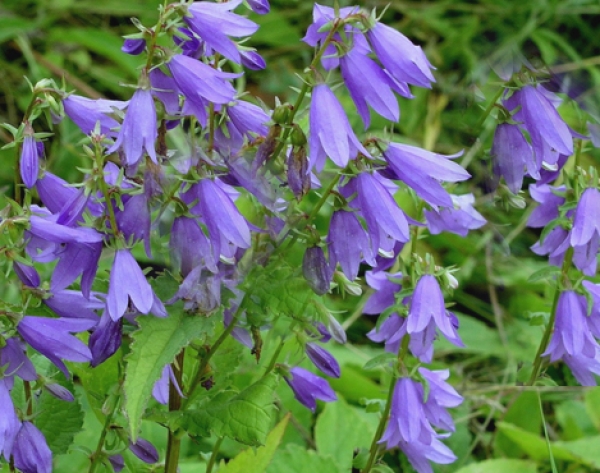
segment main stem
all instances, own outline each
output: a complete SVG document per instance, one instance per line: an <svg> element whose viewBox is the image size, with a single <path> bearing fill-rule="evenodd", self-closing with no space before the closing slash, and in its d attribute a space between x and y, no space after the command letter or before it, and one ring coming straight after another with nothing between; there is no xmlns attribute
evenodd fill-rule
<svg viewBox="0 0 600 473"><path fill-rule="evenodd" d="M182 385L182 378L184 358L185 353L183 349L177 356L175 362L171 365L175 377L176 383L170 381L169 386L169 412L181 410L182 402L181 396L177 387ZM165 473L177 473L181 442L181 438L176 430L169 429L168 440L165 464Z"/></svg>

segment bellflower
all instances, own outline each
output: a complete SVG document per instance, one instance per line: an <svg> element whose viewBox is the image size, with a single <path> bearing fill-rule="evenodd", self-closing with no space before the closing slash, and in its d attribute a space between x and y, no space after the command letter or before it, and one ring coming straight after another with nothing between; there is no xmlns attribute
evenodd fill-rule
<svg viewBox="0 0 600 473"><path fill-rule="evenodd" d="M532 177L539 177L539 172L537 175L537 166L533 160L533 150L525 138L517 125L506 123L501 123L497 127L495 132L491 151L494 173L498 176L504 177L506 183L511 192L517 194L521 189L526 163Z"/></svg>
<svg viewBox="0 0 600 473"><path fill-rule="evenodd" d="M434 69L419 46L415 46L408 38L399 32L392 28L377 21L374 26L367 33L367 37L377 57L382 64L395 79L402 83L406 83L428 88L431 88L431 83L435 81L430 69Z"/></svg>
<svg viewBox="0 0 600 473"><path fill-rule="evenodd" d="M427 381L429 388L427 399L423 406L427 418L433 426L450 431L454 431L455 427L451 415L447 412L446 408L451 408L459 406L464 400L451 385L446 382L450 375L450 370L440 370L432 371L422 367L417 369L421 375Z"/></svg>
<svg viewBox="0 0 600 473"><path fill-rule="evenodd" d="M418 281L413 295L407 320L407 332L411 335L423 332L429 327L436 326L449 341L459 347L464 346L457 333L452 316L445 308L443 295L439 285L435 277L429 274L424 274Z"/></svg>
<svg viewBox="0 0 600 473"><path fill-rule="evenodd" d="M52 473L52 454L43 435L40 430L28 421L24 421L14 441L13 452L14 463L15 467L23 473Z"/></svg>
<svg viewBox="0 0 600 473"><path fill-rule="evenodd" d="M323 373L332 377L339 378L341 373L339 364L335 358L326 350L322 347L310 341L306 346L306 354L316 367Z"/></svg>
<svg viewBox="0 0 600 473"><path fill-rule="evenodd" d="M61 359L78 362L87 362L91 360L91 354L87 346L71 333L88 330L97 323L88 319L51 318L30 316L23 316L17 327L17 331L30 346L45 356L60 369L68 378L68 371Z"/></svg>
<svg viewBox="0 0 600 473"><path fill-rule="evenodd" d="M266 63L263 57L254 49L243 49L239 51L242 65L248 69L253 70L262 70L266 68Z"/></svg>
<svg viewBox="0 0 600 473"><path fill-rule="evenodd" d="M389 76L368 56L353 48L345 55L340 58L340 64L342 77L362 119L366 130L370 122L369 105L379 114L390 121L398 122L400 115L400 111L397 100L393 92Z"/></svg>
<svg viewBox="0 0 600 473"><path fill-rule="evenodd" d="M367 301L363 309L363 314L374 315L382 313L388 308L395 304L395 294L403 289L399 282L393 280L402 278L402 273L397 273L391 274L384 271L366 271L365 278L367 283L374 291Z"/></svg>
<svg viewBox="0 0 600 473"><path fill-rule="evenodd" d="M166 75L159 67L151 70L148 76L152 87L152 94L162 102L165 107L166 112L171 115L176 115L179 111L180 107L179 98L179 90L173 77Z"/></svg>
<svg viewBox="0 0 600 473"><path fill-rule="evenodd" d="M218 70L190 57L183 55L174 55L167 65L180 91L184 96L186 100L184 105L183 114L194 114L202 126L206 126L208 102L219 104L226 104L234 100L236 93L234 87L226 80L240 77L241 74L227 73ZM217 6L226 4L212 4Z"/></svg>
<svg viewBox="0 0 600 473"><path fill-rule="evenodd" d="M434 431L428 420L424 403L424 397L423 388L421 384L409 378L400 378L395 384L392 400L389 423L379 443L386 443L387 449L398 447L404 452L412 465L418 473L433 473L429 461L441 464L449 464L456 460L456 455L438 439L445 436Z"/></svg>
<svg viewBox="0 0 600 473"><path fill-rule="evenodd" d="M110 274L110 278L108 295L106 301L106 307L111 318L115 321L119 320L125 313L131 303L140 313L145 314L149 313L154 303L154 294L152 289L141 269L133 257L128 249L121 249L116 251L113 265Z"/></svg>
<svg viewBox="0 0 600 473"><path fill-rule="evenodd" d="M256 32L258 25L254 22L232 12L231 11L241 4L243 0L233 0L223 3L214 3L206 1L195 2L189 5L188 10L189 16L183 17L190 29L212 48L227 58L239 64L240 56L235 43L229 37L240 37L249 36Z"/></svg>
<svg viewBox="0 0 600 473"><path fill-rule="evenodd" d="M170 364L166 364L161 373L161 376L157 382L153 385L152 395L156 400L158 402L165 405L168 404L170 383L172 383L179 394L183 398L185 398L176 379L172 368Z"/></svg>
<svg viewBox="0 0 600 473"><path fill-rule="evenodd" d="M439 210L425 210L425 215L429 229L431 234L438 234L444 231L457 234L462 236L466 236L470 230L481 228L486 222L485 218L474 209L473 206L475 200L473 194L468 194L460 196L450 195L454 204L454 208L447 208Z"/></svg>
<svg viewBox="0 0 600 473"><path fill-rule="evenodd" d="M316 167L319 172L324 167L326 155L330 157L335 164L343 168L347 165L349 160L354 158L360 151L364 156L371 157L353 132L347 117L341 105L333 93L326 84L319 84L313 89L309 115L310 130L309 141L310 167Z"/></svg>
<svg viewBox="0 0 600 473"><path fill-rule="evenodd" d="M569 355L576 358L582 357L591 358L595 358L597 351L600 347L592 335L588 327L587 304L584 297L571 290L561 292L557 305L554 331L547 348L543 355L549 356L551 362L557 361L565 355Z"/></svg>
<svg viewBox="0 0 600 473"><path fill-rule="evenodd" d="M12 453L14 440L19 431L20 425L19 420L16 414L15 410L7 383L7 378L0 378L0 453L3 453L5 459L9 460Z"/></svg>
<svg viewBox="0 0 600 473"><path fill-rule="evenodd" d="M252 10L256 13L261 15L269 13L270 9L270 5L268 0L247 0L248 4Z"/></svg>
<svg viewBox="0 0 600 473"><path fill-rule="evenodd" d="M126 38L121 48L121 51L127 54L132 55L140 55L144 50L146 46L146 41L142 38L136 38L138 39L130 38Z"/></svg>
<svg viewBox="0 0 600 473"><path fill-rule="evenodd" d="M504 101L505 105L509 110L514 111L514 118L522 122L524 127L530 135L532 147L535 155L537 170L541 169L543 164L556 165L559 155L565 155L570 156L573 152L573 142L571 132L556 110L555 104L561 100L540 85L526 85ZM537 177L528 166L528 171L535 179Z"/></svg>
<svg viewBox="0 0 600 473"><path fill-rule="evenodd" d="M20 159L20 173L23 184L28 188L30 188L34 186L38 178L39 170L39 161L41 154L38 145L39 142L34 138L33 134L24 137Z"/></svg>
<svg viewBox="0 0 600 473"><path fill-rule="evenodd" d="M66 115L77 125L84 134L89 135L95 128L98 122L100 126L100 132L104 135L112 137L117 136L117 132L115 131L119 124L115 119L109 116L116 110L121 110L128 106L128 102L100 99L93 100L88 98L76 95L70 95L62 101Z"/></svg>
<svg viewBox="0 0 600 473"><path fill-rule="evenodd" d="M326 380L300 367L295 367L290 370L289 376L284 376L284 379L293 391L295 396L298 401L314 412L316 408L316 399L326 402L331 402L337 400L337 396Z"/></svg>
<svg viewBox="0 0 600 473"><path fill-rule="evenodd" d="M375 255L383 242L388 237L396 241L405 242L410 240L408 222L404 213L400 208L386 187L388 180L375 174L363 172L354 179L358 195L357 199L360 210L366 222L372 246L372 250Z"/></svg>
<svg viewBox="0 0 600 473"><path fill-rule="evenodd" d="M124 205L123 210L119 210L115 213L117 226L119 230L129 242L131 240L134 242L139 240L143 240L146 253L151 258L150 239L150 235L151 219L149 205L145 194L130 195L126 201L124 197Z"/></svg>
<svg viewBox="0 0 600 473"><path fill-rule="evenodd" d="M137 439L136 443L130 443L129 448L131 452L144 462L150 464L157 463L159 460L159 454L157 450L152 443L147 440L140 437Z"/></svg>
<svg viewBox="0 0 600 473"><path fill-rule="evenodd" d="M470 174L458 164L450 160L463 153L450 156L446 156L430 152L420 148L398 143L390 143L387 149L383 154L392 172L418 195L433 206L453 207L452 199L447 191L441 186L440 181L451 182L463 181L469 178Z"/></svg>
<svg viewBox="0 0 600 473"><path fill-rule="evenodd" d="M4 381L9 390L13 387L14 376L17 376L26 381L34 381L38 378L33 364L27 356L25 345L19 337L11 337L5 341L5 346L0 349L0 366L4 371Z"/></svg>
<svg viewBox="0 0 600 473"><path fill-rule="evenodd" d="M329 252L330 264L332 268L339 262L343 272L349 280L353 281L357 277L359 269L360 263L364 258L372 267L375 263L368 235L358 220L355 213L343 210L339 210L334 212L331 218L329 231L327 239L329 246Z"/></svg>
<svg viewBox="0 0 600 473"><path fill-rule="evenodd" d="M116 141L107 152L112 153L119 149L123 149L124 159L124 164L131 166L136 165L141 159L145 151L155 164L157 161L155 146L158 134L157 127L156 112L154 102L150 89L138 88L130 101Z"/></svg>
<svg viewBox="0 0 600 473"><path fill-rule="evenodd" d="M600 191L594 188L588 188L583 192L576 208L573 223L573 227L570 234L570 242L572 246L578 246L587 244L594 237L600 235Z"/></svg>
<svg viewBox="0 0 600 473"><path fill-rule="evenodd" d="M105 309L98 324L92 333L89 339L89 347L92 357L91 366L95 367L102 363L115 353L121 345L122 339L122 318L114 322Z"/></svg>
<svg viewBox="0 0 600 473"><path fill-rule="evenodd" d="M181 216L174 219L170 235L170 240L169 244L172 263L175 269L179 270L184 278L197 266L205 266L214 273L218 272L210 246L210 242L196 221L192 218Z"/></svg>
<svg viewBox="0 0 600 473"><path fill-rule="evenodd" d="M532 185L529 186L529 193L533 199L540 204L531 213L527 222L527 226L534 228L542 228L554 220L559 217L559 207L565 203L565 197L555 194L558 192L565 192L566 186L554 187L547 185Z"/></svg>
<svg viewBox="0 0 600 473"><path fill-rule="evenodd" d="M320 44L327 38L329 31L320 31L325 25L335 20L336 16L336 9L315 3L313 7L313 23L308 27L306 35L302 40L311 46L315 47ZM321 59L321 63L326 70L330 70L338 66L337 48L334 43L343 41L340 33L335 33L330 44L327 45ZM358 47L366 55L369 51L369 47L363 35L359 29L349 24L345 24L345 29L346 37L352 38L354 44L353 47ZM337 18L344 19L354 14L358 14L360 10L356 5L349 7L344 7L339 9Z"/></svg>
<svg viewBox="0 0 600 473"><path fill-rule="evenodd" d="M322 248L318 246L314 246L306 249L303 259L302 266L303 275L308 284L315 293L319 295L323 295L329 291L332 274L331 270L327 262Z"/></svg>

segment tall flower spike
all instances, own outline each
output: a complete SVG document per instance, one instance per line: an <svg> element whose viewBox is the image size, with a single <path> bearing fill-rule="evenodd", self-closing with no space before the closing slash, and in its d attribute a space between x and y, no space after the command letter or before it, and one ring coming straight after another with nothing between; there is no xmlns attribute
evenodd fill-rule
<svg viewBox="0 0 600 473"><path fill-rule="evenodd" d="M335 164L343 168L347 166L349 159L354 159L359 152L366 156L371 157L353 132L347 117L341 105L333 93L326 84L319 84L313 89L309 115L310 129L309 141L310 157L310 168L315 167L320 172L324 166L326 156L330 157Z"/></svg>
<svg viewBox="0 0 600 473"><path fill-rule="evenodd" d="M129 103L119 134L115 143L107 152L112 153L119 149L123 149L124 159L124 164L131 166L136 165L141 159L145 151L156 164L157 161L155 147L155 143L158 137L156 112L151 90L141 88L136 90Z"/></svg>

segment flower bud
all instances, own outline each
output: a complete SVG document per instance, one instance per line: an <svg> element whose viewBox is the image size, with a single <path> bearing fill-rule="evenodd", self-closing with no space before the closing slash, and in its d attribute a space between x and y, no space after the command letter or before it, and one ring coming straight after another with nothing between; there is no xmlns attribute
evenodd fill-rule
<svg viewBox="0 0 600 473"><path fill-rule="evenodd" d="M317 246L307 248L304 256L302 268L304 277L313 291L319 295L323 295L329 291L331 278L331 271L327 262L322 248Z"/></svg>

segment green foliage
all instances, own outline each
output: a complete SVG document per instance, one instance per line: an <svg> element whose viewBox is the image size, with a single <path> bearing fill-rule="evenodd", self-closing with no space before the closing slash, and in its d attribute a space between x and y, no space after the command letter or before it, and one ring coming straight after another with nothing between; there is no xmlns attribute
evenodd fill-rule
<svg viewBox="0 0 600 473"><path fill-rule="evenodd" d="M278 377L273 374L268 374L239 393L223 392L201 406L197 409L188 410L183 420L183 427L193 435L206 436L213 434L220 437L226 436L244 444L254 446L264 445L271 427L274 407L273 402L274 391L278 383Z"/></svg>
<svg viewBox="0 0 600 473"><path fill-rule="evenodd" d="M139 329L133 335L133 342L131 346L131 352L126 358L126 370L124 387L125 395L125 407L128 418L131 437L135 440L138 435L142 417L153 387L159 377L164 366L172 362L177 354L193 340L201 337L211 322L207 317L189 315L182 310L181 305L177 304L170 309L168 318L158 318L151 315L138 317Z"/></svg>

